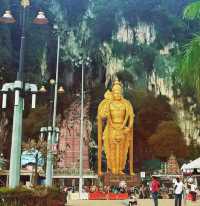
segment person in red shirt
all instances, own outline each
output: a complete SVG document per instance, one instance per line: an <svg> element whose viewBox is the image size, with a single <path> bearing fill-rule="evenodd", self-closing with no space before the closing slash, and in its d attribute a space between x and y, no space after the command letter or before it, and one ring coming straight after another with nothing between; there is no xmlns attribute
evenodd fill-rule
<svg viewBox="0 0 200 206"><path fill-rule="evenodd" d="M153 200L154 200L154 205L157 206L158 206L158 193L160 188L160 184L156 177L154 176L152 176L152 181L150 186Z"/></svg>

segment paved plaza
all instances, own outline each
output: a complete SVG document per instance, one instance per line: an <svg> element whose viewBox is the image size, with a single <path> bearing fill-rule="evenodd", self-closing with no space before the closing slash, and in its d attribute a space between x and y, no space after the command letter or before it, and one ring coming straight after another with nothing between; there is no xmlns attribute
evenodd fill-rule
<svg viewBox="0 0 200 206"><path fill-rule="evenodd" d="M126 200L119 200L117 201L113 200L106 201L108 200L100 200L96 201L92 200L81 200L83 201L77 200L73 200L68 203L67 206L128 206L128 201ZM138 206L154 206L153 202L149 198L148 200L144 199L146 200L138 200ZM159 200L159 206L174 206L174 200L169 200L170 199L166 200ZM186 202L186 204L182 204L182 206L200 206L200 201L196 202L195 203L190 201L191 202Z"/></svg>

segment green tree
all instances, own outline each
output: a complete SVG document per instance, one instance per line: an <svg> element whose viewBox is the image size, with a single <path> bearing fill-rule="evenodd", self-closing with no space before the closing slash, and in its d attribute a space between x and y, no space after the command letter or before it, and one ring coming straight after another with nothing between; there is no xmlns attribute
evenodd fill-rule
<svg viewBox="0 0 200 206"><path fill-rule="evenodd" d="M200 62L199 58L200 52L200 34L197 34L189 43L185 45L185 49L179 64L178 66L177 73L179 76L179 78L175 79L179 82L183 82L179 85L183 88L188 88L194 91L199 102L200 100ZM184 18L191 20L198 19L200 18L200 1L198 1L188 5L185 9L183 14Z"/></svg>

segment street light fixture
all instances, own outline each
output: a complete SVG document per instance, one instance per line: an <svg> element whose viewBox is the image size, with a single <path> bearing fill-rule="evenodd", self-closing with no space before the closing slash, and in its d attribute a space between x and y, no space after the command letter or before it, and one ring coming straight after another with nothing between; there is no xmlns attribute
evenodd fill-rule
<svg viewBox="0 0 200 206"><path fill-rule="evenodd" d="M2 104L2 108L6 108L7 93L9 90L14 91L15 95L15 100L13 118L12 140L11 147L10 163L9 178L9 186L10 188L14 188L18 186L20 181L20 172L21 166L20 162L21 158L21 152L22 130L23 111L24 103L24 94L26 91L32 93L32 108L35 108L36 95L37 91L37 86L34 84L24 83L24 79L23 75L24 71L24 58L25 36L25 29L26 11L28 6L29 8L30 4L30 0L21 0L21 6L23 9L22 24L21 43L20 48L19 69L17 73L17 78L15 82L13 83L5 83L2 88L3 96ZM7 10L4 15L0 18L0 23L4 23L8 24L15 23L15 20L12 15L10 11L11 10ZM43 23L47 23L47 20L46 22Z"/></svg>
<svg viewBox="0 0 200 206"><path fill-rule="evenodd" d="M16 22L16 21L13 16L10 10L6 10L2 17L0 19L1 24L2 23L11 24Z"/></svg>
<svg viewBox="0 0 200 206"><path fill-rule="evenodd" d="M33 22L35 24L43 25L44 24L48 24L48 20L45 16L44 12L40 11L39 11L37 16L36 17Z"/></svg>
<svg viewBox="0 0 200 206"><path fill-rule="evenodd" d="M63 87L64 86L60 86L58 90L59 95L60 94L63 94L65 91Z"/></svg>
<svg viewBox="0 0 200 206"><path fill-rule="evenodd" d="M11 24L15 23L16 21L12 14L10 10L6 10L2 17L0 19L0 23ZM43 25L48 24L48 20L45 15L44 12L40 11L39 11L33 22L34 24Z"/></svg>
<svg viewBox="0 0 200 206"><path fill-rule="evenodd" d="M62 94L66 92L65 91L63 87L64 86L59 86L58 90L57 91L58 94ZM46 93L47 91L47 90L43 84L39 90L40 93Z"/></svg>
<svg viewBox="0 0 200 206"><path fill-rule="evenodd" d="M43 84L39 90L40 93L46 93L47 91L44 85Z"/></svg>
<svg viewBox="0 0 200 206"><path fill-rule="evenodd" d="M43 141L44 137L44 136L47 132L48 136L48 140L52 135L53 129L52 127L41 127L40 132L40 137ZM54 130L56 134L56 142L60 141L59 140L59 137L60 129L57 127L55 127Z"/></svg>
<svg viewBox="0 0 200 206"><path fill-rule="evenodd" d="M57 144L59 139L59 135L60 131L58 127L46 126L48 127L42 127L40 130L41 135L41 139L43 139L45 134L47 134L47 148L46 171L46 180L45 185L48 186L53 186L48 184L51 183L52 185L53 168L53 162L52 155L57 153ZM52 142L52 138L53 134L55 134L56 140L56 144L53 144Z"/></svg>

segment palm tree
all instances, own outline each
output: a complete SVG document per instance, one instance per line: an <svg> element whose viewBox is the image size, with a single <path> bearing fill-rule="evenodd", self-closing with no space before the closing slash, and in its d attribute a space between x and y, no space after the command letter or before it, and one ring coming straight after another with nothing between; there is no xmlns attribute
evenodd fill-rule
<svg viewBox="0 0 200 206"><path fill-rule="evenodd" d="M179 74L181 79L186 87L187 88L191 88L195 93L199 100L200 100L200 34L197 34L189 43L185 45L185 49L183 57L181 60L179 69Z"/></svg>
<svg viewBox="0 0 200 206"><path fill-rule="evenodd" d="M200 19L200 1L195 1L197 2L194 2L190 4L184 9L183 16L184 18L192 20L196 19Z"/></svg>
<svg viewBox="0 0 200 206"><path fill-rule="evenodd" d="M185 49L183 57L181 60L178 71L180 78L185 86L191 88L195 93L199 101L200 101L200 34L196 34L192 40L189 43L185 45ZM196 2L190 4L185 8L183 13L183 17L190 20L200 19L200 1L196 1Z"/></svg>

